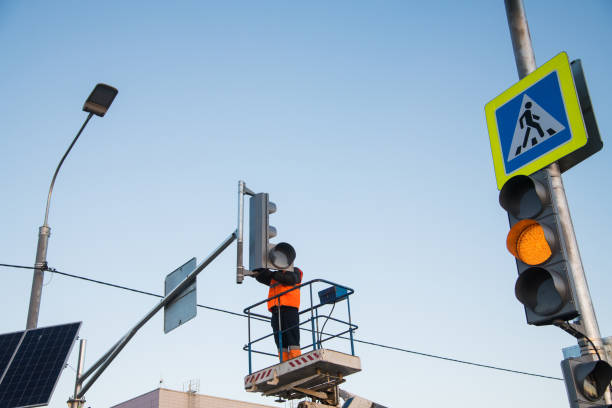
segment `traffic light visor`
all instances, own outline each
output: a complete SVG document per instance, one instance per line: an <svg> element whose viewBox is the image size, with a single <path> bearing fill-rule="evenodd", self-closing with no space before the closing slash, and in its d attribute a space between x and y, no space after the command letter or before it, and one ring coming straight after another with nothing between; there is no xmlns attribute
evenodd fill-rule
<svg viewBox="0 0 612 408"><path fill-rule="evenodd" d="M574 377L579 390L585 398L591 401L596 401L602 397L612 378L612 368L607 362L599 360L580 364L575 367L574 372Z"/></svg>
<svg viewBox="0 0 612 408"><path fill-rule="evenodd" d="M272 247L269 252L269 258L274 267L278 269L284 269L289 267L294 262L296 255L296 251L289 243L281 242Z"/></svg>
<svg viewBox="0 0 612 408"><path fill-rule="evenodd" d="M540 315L546 316L551 315L561 310L567 302L568 293L568 289L566 284L562 277L555 272L537 267L531 267L520 274L516 282L515 289L515 294L518 300L531 310Z"/></svg>
<svg viewBox="0 0 612 408"><path fill-rule="evenodd" d="M547 227L534 220L528 219L517 222L510 230L507 237L507 249L518 259L528 265L538 265L547 261L551 256L556 243L554 233Z"/></svg>
<svg viewBox="0 0 612 408"><path fill-rule="evenodd" d="M505 210L518 219L532 218L541 213L544 207L549 202L549 198L545 186L531 177L523 175L519 175L511 178L505 183L500 192L499 197L499 203Z"/></svg>

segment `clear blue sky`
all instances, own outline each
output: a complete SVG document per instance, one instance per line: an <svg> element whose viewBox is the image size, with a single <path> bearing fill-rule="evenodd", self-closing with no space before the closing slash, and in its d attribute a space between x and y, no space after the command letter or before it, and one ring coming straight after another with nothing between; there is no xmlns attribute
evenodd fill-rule
<svg viewBox="0 0 612 408"><path fill-rule="evenodd" d="M161 294L164 276L193 256L203 259L236 227L236 183L242 178L252 190L269 192L279 211L273 217L280 239L294 244L306 279L325 278L354 288L353 313L361 340L560 378L561 349L576 342L557 328L527 326L521 304L514 298L515 264L505 248L507 217L499 206L483 106L518 80L503 0L469 2L344 1L332 2L162 2L0 1L0 117L0 263L32 265L50 180L56 165L86 116L80 107L96 82L117 86L120 92L105 118L94 117L63 166L54 191L50 213L49 265L62 271ZM200 379L201 393L271 404L273 400L246 393L241 386L247 368L245 320L200 308L196 319L165 336L161 314L144 327L87 394L88 406L107 407L157 387L162 378L166 387L178 389L189 379ZM346 389L390 407L422 406L529 407L568 406L563 382L479 368L358 344L364 372L347 378ZM539 66L561 51L582 60L604 144L612 129L612 46L612 1L525 1L536 58ZM612 335L610 181L612 154L607 144L601 152L563 175L581 253L602 335ZM88 340L87 368L159 300L48 273L45 278L39 326L83 320L81 336ZM198 303L237 311L266 297L266 289L252 280L236 286L234 245L199 276ZM1 267L4 310L0 333L25 328L32 272ZM63 406L74 385L74 371L65 369L50 406ZM74 368L77 354L74 350L69 361Z"/></svg>

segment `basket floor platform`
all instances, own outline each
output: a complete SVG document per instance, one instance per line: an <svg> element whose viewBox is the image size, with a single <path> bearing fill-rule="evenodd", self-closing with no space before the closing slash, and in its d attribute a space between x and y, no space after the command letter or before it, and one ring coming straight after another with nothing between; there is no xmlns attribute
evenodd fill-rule
<svg viewBox="0 0 612 408"><path fill-rule="evenodd" d="M311 351L293 359L265 368L245 377L244 383L245 389L249 392L257 392L269 396L277 396L287 399L293 399L316 395L316 393L327 392L344 381L345 376L361 371L361 366L359 357L327 349L319 349Z"/></svg>

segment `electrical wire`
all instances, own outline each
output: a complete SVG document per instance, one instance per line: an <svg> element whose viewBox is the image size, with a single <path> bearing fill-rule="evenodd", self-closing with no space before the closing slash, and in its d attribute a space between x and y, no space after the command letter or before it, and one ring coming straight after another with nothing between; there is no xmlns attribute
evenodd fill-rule
<svg viewBox="0 0 612 408"><path fill-rule="evenodd" d="M10 264L5 264L1 263L0 266L7 267L15 268L20 269L36 269L38 268L27 266L16 265Z"/></svg>
<svg viewBox="0 0 612 408"><path fill-rule="evenodd" d="M493 369L512 373L525 375L538 377L543 378L563 381L562 378L538 374L515 370L494 366L477 363L446 357L410 350L397 347L384 345L379 343L370 342L362 340L354 339L355 342L357 342L370 345L408 353L452 362L475 366L485 368Z"/></svg>
<svg viewBox="0 0 612 408"><path fill-rule="evenodd" d="M53 273L94 283L123 290L155 297L159 298L163 298L164 296L157 294L116 284L93 279L56 270L56 269L47 267L45 270ZM247 315L205 305L197 304L198 307L220 312L241 317L247 317ZM24 269L38 269L34 267L6 264L0 263L0 266ZM265 320L260 318L257 320Z"/></svg>
<svg viewBox="0 0 612 408"><path fill-rule="evenodd" d="M364 344L412 354L452 362L512 373L554 380L564 381L562 378L516 370L508 369L496 366L488 365L447 357L406 349L358 339L353 339L353 341ZM163 298L164 296L149 292L111 283L93 279L60 271L53 268L46 267L45 270L65 276L132 292L142 294L159 298ZM197 304L198 307L220 312L235 316L247 318L250 317L244 314L209 306ZM0 266L5 267L23 269L38 269L34 267L0 263ZM251 317L262 321L269 321L266 319ZM340 336L339 338L348 339Z"/></svg>
<svg viewBox="0 0 612 408"><path fill-rule="evenodd" d="M322 327L320 332L318 334L318 343L319 347L322 347L321 339L324 332L324 328L326 324L329 320L331 316L333 313L336 303L336 301L335 300L330 311L329 315L327 316L325 321Z"/></svg>

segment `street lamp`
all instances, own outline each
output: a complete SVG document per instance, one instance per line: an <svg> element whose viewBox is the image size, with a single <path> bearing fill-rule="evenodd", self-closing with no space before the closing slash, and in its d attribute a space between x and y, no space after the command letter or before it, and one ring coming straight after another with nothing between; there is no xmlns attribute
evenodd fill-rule
<svg viewBox="0 0 612 408"><path fill-rule="evenodd" d="M61 159L56 169L51 182L47 200L44 224L39 229L39 234L35 264L26 328L29 329L37 327L44 273L46 266L46 256L48 241L50 234L50 228L48 225L48 216L51 196L55 181L61 166L87 124L94 114L98 116L103 117L119 91L115 88L108 85L99 83L95 87L87 99L83 107L83 111L90 112L74 139Z"/></svg>

